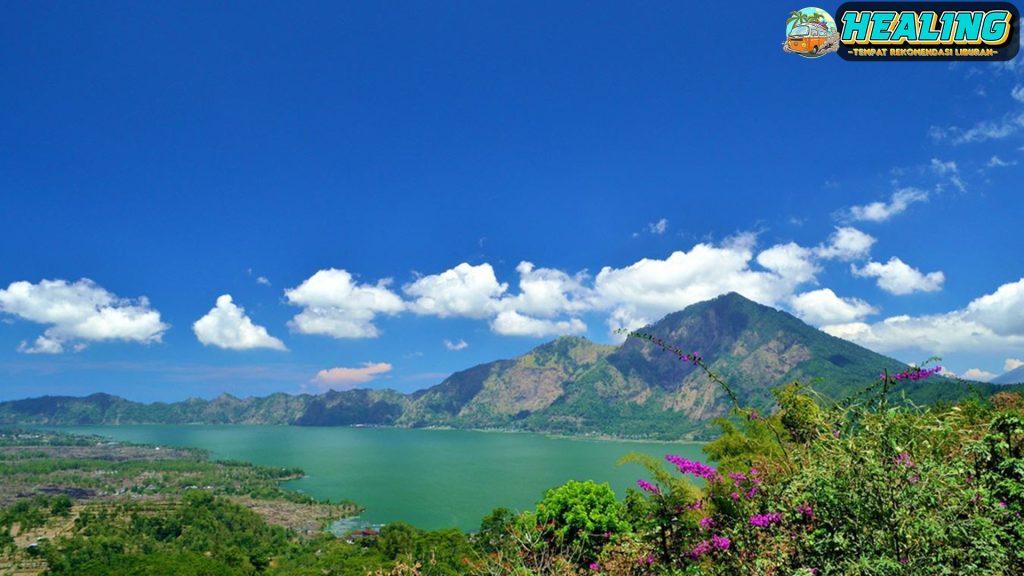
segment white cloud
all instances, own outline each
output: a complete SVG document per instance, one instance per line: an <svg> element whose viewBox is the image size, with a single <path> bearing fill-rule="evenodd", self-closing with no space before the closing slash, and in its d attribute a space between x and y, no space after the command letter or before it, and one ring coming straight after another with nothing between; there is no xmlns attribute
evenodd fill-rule
<svg viewBox="0 0 1024 576"><path fill-rule="evenodd" d="M24 281L10 283L7 289L0 289L0 311L33 322L49 326L33 345L22 343L18 350L28 353L60 353L70 341L78 349L83 348L85 343L95 341L118 340L143 343L158 342L169 326L161 321L159 312L151 308L145 296L134 300L117 297L87 278L73 283L63 280L43 280L36 284Z"/></svg>
<svg viewBox="0 0 1024 576"><path fill-rule="evenodd" d="M280 350L286 349L282 341L269 335L265 328L254 324L249 317L245 315L244 309L234 304L230 295L226 294L218 297L215 307L193 324L193 331L201 343L227 349L242 350L265 348Z"/></svg>
<svg viewBox="0 0 1024 576"><path fill-rule="evenodd" d="M813 252L792 242L785 244L773 246L761 252L756 259L757 263L766 269L776 273L781 278L786 278L795 285L804 283L813 280L819 269L812 260Z"/></svg>
<svg viewBox="0 0 1024 576"><path fill-rule="evenodd" d="M654 223L648 223L648 231L653 234L658 235L664 234L667 230L668 221L666 218L662 218Z"/></svg>
<svg viewBox="0 0 1024 576"><path fill-rule="evenodd" d="M854 206L849 209L849 217L854 220L861 221L883 222L903 212L913 203L927 201L929 195L926 191L915 188L903 188L893 193L888 203L882 202L876 202L861 206Z"/></svg>
<svg viewBox="0 0 1024 576"><path fill-rule="evenodd" d="M985 295L969 303L966 309L966 316L990 328L998 335L1024 335L1024 277L1019 282L1003 284L994 293Z"/></svg>
<svg viewBox="0 0 1024 576"><path fill-rule="evenodd" d="M877 239L853 227L836 227L835 232L830 236L828 245L821 245L815 249L815 253L818 257L826 259L837 259L843 261L851 261L866 258Z"/></svg>
<svg viewBox="0 0 1024 576"><path fill-rule="evenodd" d="M64 346L61 340L49 338L44 335L39 335L32 346L23 340L16 349L20 352L30 354L58 354L64 352Z"/></svg>
<svg viewBox="0 0 1024 576"><path fill-rule="evenodd" d="M970 368L960 376L965 379L986 382L996 377L997 374L978 368Z"/></svg>
<svg viewBox="0 0 1024 576"><path fill-rule="evenodd" d="M845 323L860 321L868 315L877 313L877 309L862 300L854 298L842 298L836 295L831 289L825 288L803 293L793 297L790 304L796 316L813 325L821 325Z"/></svg>
<svg viewBox="0 0 1024 576"><path fill-rule="evenodd" d="M1017 85L1012 89L1011 93L1011 97L1016 100L1020 102L1024 103L1024 85Z"/></svg>
<svg viewBox="0 0 1024 576"><path fill-rule="evenodd" d="M393 315L403 311L406 306L400 297L389 289L390 279L384 279L373 285L356 283L348 271L333 268L318 271L299 286L284 292L289 303L304 309L289 322L290 327L299 333L327 335L337 338L371 338L379 336L379 332L373 322L377 315L384 314Z"/></svg>
<svg viewBox="0 0 1024 576"><path fill-rule="evenodd" d="M851 264L851 270L856 276L877 278L877 285L882 289L892 294L903 295L919 292L931 292L940 290L945 280L943 272L939 271L923 274L918 270L908 265L897 257L893 257L885 264L872 261L860 268Z"/></svg>
<svg viewBox="0 0 1024 576"><path fill-rule="evenodd" d="M1007 138L1024 128L1024 113L1010 113L995 121L988 120L979 122L970 128L965 130L958 127L940 127L932 126L929 131L929 136L936 141L948 141L955 145L974 143ZM1016 90L1010 94L1016 97Z"/></svg>
<svg viewBox="0 0 1024 576"><path fill-rule="evenodd" d="M942 161L936 158L932 158L930 162L933 171L940 175L954 174L958 173L958 168L955 161Z"/></svg>
<svg viewBox="0 0 1024 576"><path fill-rule="evenodd" d="M466 341L461 339L457 342L453 342L447 339L442 342L448 351L459 351L465 349L469 346Z"/></svg>
<svg viewBox="0 0 1024 576"><path fill-rule="evenodd" d="M1007 162L1002 159L998 156L994 155L990 159L986 164L986 167L991 168L996 168L1007 167L1011 166L1016 165L1016 161Z"/></svg>
<svg viewBox="0 0 1024 576"><path fill-rule="evenodd" d="M576 318L561 321L557 321L533 318L521 314L513 310L507 310L498 314L496 318L491 322L491 328L494 332L502 335L517 336L544 337L584 333L587 328L583 322Z"/></svg>
<svg viewBox="0 0 1024 576"><path fill-rule="evenodd" d="M263 285L268 286L272 285L271 284L268 278L264 276L258 276L256 280L257 283Z"/></svg>
<svg viewBox="0 0 1024 576"><path fill-rule="evenodd" d="M323 389L348 390L355 388L359 385L370 381L383 374L390 372L393 368L390 363L364 363L362 367L355 368L345 367L338 367L322 370L312 379L312 383Z"/></svg>
<svg viewBox="0 0 1024 576"><path fill-rule="evenodd" d="M762 252L756 261L768 271L751 269L755 238L751 235L741 235L718 246L702 243L695 245L689 252L675 251L665 259L644 259L623 268L604 267L594 280L594 308L611 310L608 320L609 328L637 328L658 319L668 313L680 310L691 304L734 291L763 304L774 305L791 295L796 286L813 279L816 268L810 259L811 251L793 244L777 245Z"/></svg>
<svg viewBox="0 0 1024 576"><path fill-rule="evenodd" d="M410 310L418 314L442 317L465 317L479 319L490 317L497 311L499 306L498 299L506 292L508 285L497 281L492 265L486 263L476 266L464 262L455 267L439 274L424 276L403 287L403 291L414 299L408 306Z"/></svg>
<svg viewBox="0 0 1024 576"><path fill-rule="evenodd" d="M1003 371L1008 372L1020 367L1024 365L1024 360L1013 358L1007 358L1004 364Z"/></svg>
<svg viewBox="0 0 1024 576"><path fill-rule="evenodd" d="M529 315L549 318L560 314L581 312L590 306L588 300L592 294L584 285L587 276L583 273L572 276L560 270L548 268L536 268L532 262L522 261L516 268L519 275L519 295L507 296L494 304L494 309L517 311Z"/></svg>
<svg viewBox="0 0 1024 576"><path fill-rule="evenodd" d="M950 182L961 192L966 192L967 188L959 173L958 167L955 161L942 161L932 157L930 164L933 171L940 176L948 176Z"/></svg>
<svg viewBox="0 0 1024 576"><path fill-rule="evenodd" d="M822 330L881 352L904 350L915 350L930 354L942 354L968 352L1018 351L1024 344L1024 278L1017 282L1005 284L992 293L973 300L964 308L945 313L913 317L906 315L896 316L871 324L858 322L822 326Z"/></svg>

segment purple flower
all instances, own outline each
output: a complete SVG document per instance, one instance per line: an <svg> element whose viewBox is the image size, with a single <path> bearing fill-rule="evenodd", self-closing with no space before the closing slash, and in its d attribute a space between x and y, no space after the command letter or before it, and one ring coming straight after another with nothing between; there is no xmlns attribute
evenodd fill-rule
<svg viewBox="0 0 1024 576"><path fill-rule="evenodd" d="M999 501L998 503L997 501L997 506L1001 508L1007 508L1007 503L1004 501Z"/></svg>
<svg viewBox="0 0 1024 576"><path fill-rule="evenodd" d="M813 510L811 506L805 503L796 506L796 512L805 516L809 518L813 518Z"/></svg>
<svg viewBox="0 0 1024 576"><path fill-rule="evenodd" d="M745 497L748 499L753 499L758 493L758 489L757 487L753 487L745 493Z"/></svg>
<svg viewBox="0 0 1024 576"><path fill-rule="evenodd" d="M699 526L702 530L706 530L715 524L714 518L708 517L702 517L699 521Z"/></svg>
<svg viewBox="0 0 1024 576"><path fill-rule="evenodd" d="M731 547L731 542L729 538L723 536L713 535L710 540L704 540L697 544L690 552L690 556L695 559L713 550L727 550Z"/></svg>
<svg viewBox="0 0 1024 576"><path fill-rule="evenodd" d="M730 496L733 501L738 501L740 498L740 494L737 492L732 492Z"/></svg>
<svg viewBox="0 0 1024 576"><path fill-rule="evenodd" d="M907 452L902 452L895 458L894 462L899 465L909 468L916 468L916 464L912 460Z"/></svg>
<svg viewBox="0 0 1024 576"><path fill-rule="evenodd" d="M751 525L764 528L774 523L782 522L782 514L778 512L771 512L766 514L759 514L750 517L749 522Z"/></svg>
<svg viewBox="0 0 1024 576"><path fill-rule="evenodd" d="M665 459L676 466L680 473L687 474L707 480L711 480L718 474L716 469L700 462L694 461L675 455L666 455Z"/></svg>
<svg viewBox="0 0 1024 576"><path fill-rule="evenodd" d="M697 544L690 552L690 556L695 559L708 552L711 550L711 545L709 541L705 540Z"/></svg>
<svg viewBox="0 0 1024 576"><path fill-rule="evenodd" d="M889 376L890 379L897 381L909 380L913 381L924 380L942 371L942 366L936 366L932 368L911 367L903 371ZM879 375L881 380L887 379L884 373Z"/></svg>
<svg viewBox="0 0 1024 576"><path fill-rule="evenodd" d="M637 485L643 490L652 494L657 495L661 495L660 488L644 480L640 479L641 480L637 480Z"/></svg>
<svg viewBox="0 0 1024 576"><path fill-rule="evenodd" d="M751 421L756 421L760 420L760 416L757 410L751 410L747 418Z"/></svg>
<svg viewBox="0 0 1024 576"><path fill-rule="evenodd" d="M589 569L593 571L599 571L601 568L600 564L596 562L594 562L589 565Z"/></svg>
<svg viewBox="0 0 1024 576"><path fill-rule="evenodd" d="M732 479L734 483L734 487L739 487L741 483L747 480L747 478L745 474L738 472L730 472L728 475L730 479Z"/></svg>

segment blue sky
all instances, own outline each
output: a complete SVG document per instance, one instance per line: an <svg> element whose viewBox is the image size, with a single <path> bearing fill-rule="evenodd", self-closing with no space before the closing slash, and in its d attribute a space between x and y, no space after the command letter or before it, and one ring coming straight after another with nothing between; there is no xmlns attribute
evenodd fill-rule
<svg viewBox="0 0 1024 576"><path fill-rule="evenodd" d="M564 332L612 343L614 327L634 326L730 289L796 314L811 323L907 362L941 354L948 369L986 378L1024 360L1024 266L1020 257L1024 150L1024 63L851 63L831 55L812 61L781 51L789 8L770 3L731 4L714 22L689 12L685 3L558 2L188 3L23 3L7 7L0 45L0 361L0 399L106 391L145 401L369 386L413 390L437 383L452 371L523 352Z"/></svg>

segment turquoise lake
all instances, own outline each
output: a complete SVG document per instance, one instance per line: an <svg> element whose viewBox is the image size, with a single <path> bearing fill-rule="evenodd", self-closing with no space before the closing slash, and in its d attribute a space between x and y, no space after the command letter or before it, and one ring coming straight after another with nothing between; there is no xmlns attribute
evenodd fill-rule
<svg viewBox="0 0 1024 576"><path fill-rule="evenodd" d="M466 530L477 529L481 518L496 507L531 509L546 490L572 479L608 482L619 497L640 478L648 477L640 464L617 465L617 460L634 451L661 458L670 452L698 460L702 455L700 443L636 442L556 437L541 434L375 428L255 426L187 426L149 425L63 428L70 432L95 434L116 440L170 446L208 449L215 459L237 459L268 466L300 467L307 477L286 483L286 487L320 498L353 501L366 509L359 521L376 525L400 520L428 529L454 527Z"/></svg>

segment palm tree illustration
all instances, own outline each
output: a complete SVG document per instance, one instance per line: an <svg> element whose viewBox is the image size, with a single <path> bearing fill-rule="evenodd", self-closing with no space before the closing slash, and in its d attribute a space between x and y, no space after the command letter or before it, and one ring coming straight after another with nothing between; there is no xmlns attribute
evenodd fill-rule
<svg viewBox="0 0 1024 576"><path fill-rule="evenodd" d="M792 11L787 21L787 30L791 31L796 26L807 23L824 23L825 19L823 15L817 12L809 15L798 11Z"/></svg>
<svg viewBox="0 0 1024 576"><path fill-rule="evenodd" d="M787 30L791 30L797 26L806 23L810 21L809 16L801 12L793 11L790 16L787 20Z"/></svg>

